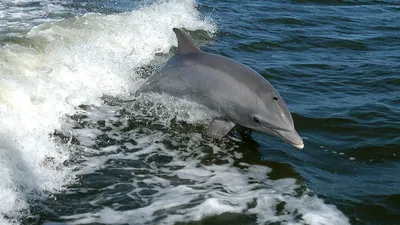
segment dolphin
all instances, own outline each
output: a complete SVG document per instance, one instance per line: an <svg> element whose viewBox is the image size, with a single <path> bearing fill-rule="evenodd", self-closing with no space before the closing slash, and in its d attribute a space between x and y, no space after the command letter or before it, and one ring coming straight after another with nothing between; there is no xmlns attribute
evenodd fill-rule
<svg viewBox="0 0 400 225"><path fill-rule="evenodd" d="M153 75L139 88L139 92L165 93L175 97L184 98L204 106L209 109L213 119L207 128L207 133L214 138L221 139L237 124L264 133L278 137L299 149L304 147L303 140L296 131L290 111L282 98L272 85L262 76L247 66L226 57L201 51L182 30L175 28L173 29L178 41L178 46L176 54L168 60L161 70Z"/></svg>

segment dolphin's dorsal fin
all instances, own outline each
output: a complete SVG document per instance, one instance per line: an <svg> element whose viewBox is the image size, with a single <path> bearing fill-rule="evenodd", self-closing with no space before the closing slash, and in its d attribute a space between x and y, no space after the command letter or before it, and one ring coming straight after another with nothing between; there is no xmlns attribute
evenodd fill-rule
<svg viewBox="0 0 400 225"><path fill-rule="evenodd" d="M201 51L183 31L177 28L173 28L173 30L175 33L178 40L178 49L177 53L180 54L196 53L201 52Z"/></svg>

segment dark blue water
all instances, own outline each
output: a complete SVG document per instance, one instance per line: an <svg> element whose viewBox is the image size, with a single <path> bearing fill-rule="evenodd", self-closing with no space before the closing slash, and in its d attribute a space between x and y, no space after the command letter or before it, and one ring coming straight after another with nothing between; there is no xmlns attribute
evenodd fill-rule
<svg viewBox="0 0 400 225"><path fill-rule="evenodd" d="M197 109L186 107L171 110L168 101L162 100L160 106L166 113L148 115L152 104L138 105L126 100L131 98L108 92L102 95L101 104L88 102L75 106L76 112L63 117L67 126L54 132L55 142L68 146L69 158L62 164L73 171L75 179L56 192L49 191L46 198L29 200L29 208L25 216L17 216L17 223L36 224L143 224L346 224L346 219L351 224L400 224L400 2L393 0L308 0L198 1L194 10L199 13L198 20L184 16L176 22L167 22L168 26L155 21L154 15L161 17L163 12L151 4L166 4L165 8L169 7L167 1L127 1L78 0L58 2L64 9L49 14L64 27L71 27L64 32L82 32L81 18L88 12L95 13L99 18L95 24L105 30L110 29L109 36L124 31L127 24L143 20L143 25L157 23L146 30L130 31L117 40L96 39L95 33L87 39L78 39L84 46L96 41L100 46L117 45L135 35L145 40L181 24L204 51L223 55L250 66L273 84L289 106L297 130L304 140L305 149L297 150L273 137L238 127L245 137L238 143L228 139L218 144L201 137L202 124L193 123L191 118L197 116ZM156 52L148 61L131 66L127 56L145 54L147 50L139 47L120 57L119 50L107 50L104 56L99 54L87 63L109 62L123 59L121 64L109 72L122 76L118 69L130 68L140 78L148 77L173 54L174 48L169 52L158 51L164 43L152 43ZM21 37L15 37L15 28L3 29L2 47L8 43L19 43ZM116 26L106 25L106 15L128 15L136 10L144 13L119 20L109 19ZM180 17L180 6L174 6L172 14L162 20L167 21ZM188 20L196 24L205 20L214 25L216 32L204 25L192 25ZM31 43L27 28L20 28L19 34ZM46 23L35 19L31 26ZM13 213L3 218L13 220ZM181 7L192 7L188 2Z"/></svg>
<svg viewBox="0 0 400 225"><path fill-rule="evenodd" d="M204 8L212 11L213 18L217 19L220 30L215 44L204 48L234 58L254 68L262 74L279 90L293 112L294 121L302 136L307 137L304 151L285 150L284 153L271 150L271 140L255 135L261 145L260 149L263 159L291 164L314 192L336 205L346 213L354 224L395 224L399 222L400 164L399 160L400 142L399 134L400 124L400 41L399 37L400 25L400 4L396 1L256 1L237 3L227 1L223 3L201 2Z"/></svg>

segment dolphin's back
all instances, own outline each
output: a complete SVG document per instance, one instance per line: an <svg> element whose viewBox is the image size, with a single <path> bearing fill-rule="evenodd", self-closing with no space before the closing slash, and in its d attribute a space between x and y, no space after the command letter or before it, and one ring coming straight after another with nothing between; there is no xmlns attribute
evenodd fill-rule
<svg viewBox="0 0 400 225"><path fill-rule="evenodd" d="M185 97L191 100L204 105L213 110L224 111L230 110L233 106L238 107L246 105L258 99L254 97L255 90L264 91L266 90L265 86L268 82L257 73L248 67L227 58L217 55L200 52L201 53L178 54L169 60L159 73L154 75L142 86L140 91L145 92L152 92L165 93L179 97Z"/></svg>

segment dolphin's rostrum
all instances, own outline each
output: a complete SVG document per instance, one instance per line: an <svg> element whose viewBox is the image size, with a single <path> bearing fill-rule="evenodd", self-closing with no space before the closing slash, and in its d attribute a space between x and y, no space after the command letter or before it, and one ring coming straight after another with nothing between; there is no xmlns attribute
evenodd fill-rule
<svg viewBox="0 0 400 225"><path fill-rule="evenodd" d="M149 78L147 82L138 90L141 92L148 92L165 93L177 97L185 98L207 107L215 118L207 128L207 133L212 136L219 139L226 135L233 127L236 123L248 128L261 132L270 134L278 137L300 149L304 147L303 141L296 131L294 125L291 114L287 106L279 94L269 82L259 74L250 68L242 64L228 58L218 55L202 52L188 37L181 29L173 28L178 40L178 46L177 53L164 66L159 72Z"/></svg>

